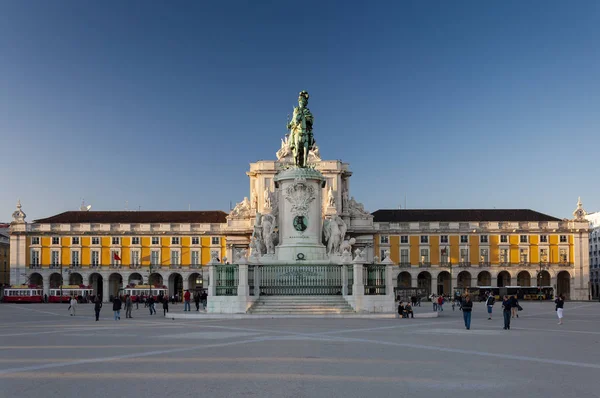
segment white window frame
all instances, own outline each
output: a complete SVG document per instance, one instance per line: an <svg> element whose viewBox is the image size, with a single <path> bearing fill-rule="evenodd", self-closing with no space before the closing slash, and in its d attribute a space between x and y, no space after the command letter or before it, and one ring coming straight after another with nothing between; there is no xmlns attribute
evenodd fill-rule
<svg viewBox="0 0 600 398"><path fill-rule="evenodd" d="M191 245L194 246L199 246L201 242L201 240L199 236L192 236L191 239ZM194 244L194 240L198 240L195 242Z"/></svg>
<svg viewBox="0 0 600 398"><path fill-rule="evenodd" d="M34 236L36 237L31 237L30 244L32 246L39 246L41 241L41 238L38 236Z"/></svg>
<svg viewBox="0 0 600 398"><path fill-rule="evenodd" d="M529 243L529 239L528 235L519 235L519 244L527 244ZM525 240L522 239L525 238Z"/></svg>
<svg viewBox="0 0 600 398"><path fill-rule="evenodd" d="M200 265L201 263L201 251L199 250L191 250L191 265Z"/></svg>
<svg viewBox="0 0 600 398"><path fill-rule="evenodd" d="M450 247L448 246L443 246L445 247L440 247L440 264L446 264L450 263ZM443 252L445 249L445 255Z"/></svg>
<svg viewBox="0 0 600 398"><path fill-rule="evenodd" d="M499 239L499 243L502 244L509 244L509 236L507 235L500 235ZM505 238L505 240L502 239Z"/></svg>
<svg viewBox="0 0 600 398"><path fill-rule="evenodd" d="M161 264L161 251L158 249L152 249L150 253L150 264L154 266L160 266ZM154 257L156 258L156 262L153 261ZM154 255L154 253L157 253L157 255L155 256Z"/></svg>
<svg viewBox="0 0 600 398"><path fill-rule="evenodd" d="M566 253L566 262L567 264L570 263L570 251L568 247L559 247L558 257L558 263L562 263L561 256L561 252L563 249Z"/></svg>
<svg viewBox="0 0 600 398"><path fill-rule="evenodd" d="M80 246L81 244L81 238L77 236L73 236L72 238L71 236L71 246Z"/></svg>
<svg viewBox="0 0 600 398"><path fill-rule="evenodd" d="M120 246L121 244L121 238L119 237L111 237L111 246ZM114 242L116 241L117 243Z"/></svg>
<svg viewBox="0 0 600 398"><path fill-rule="evenodd" d="M51 245L54 246L60 246L61 242L61 241L60 237L56 236L52 236L51 239ZM55 244L55 240L57 241Z"/></svg>
<svg viewBox="0 0 600 398"><path fill-rule="evenodd" d="M467 263L470 261L469 256L470 255L469 251L470 251L469 247L464 247L464 246L459 248L459 262L462 263ZM466 255L464 254L465 252L466 254Z"/></svg>
<svg viewBox="0 0 600 398"><path fill-rule="evenodd" d="M131 237L131 245L139 246L141 243L141 238L137 236L133 237ZM137 242L135 241L136 239L137 241Z"/></svg>
<svg viewBox="0 0 600 398"><path fill-rule="evenodd" d="M540 235L539 238L539 243L542 243L547 244L548 242L548 235Z"/></svg>
<svg viewBox="0 0 600 398"><path fill-rule="evenodd" d="M449 243L449 236L447 235L440 235L440 243L444 243L447 244Z"/></svg>
<svg viewBox="0 0 600 398"><path fill-rule="evenodd" d="M171 249L170 252L170 264L173 265L181 265L181 250L177 249Z"/></svg>
<svg viewBox="0 0 600 398"><path fill-rule="evenodd" d="M406 244L406 245L410 244L409 236L407 235L401 235L400 238L400 244ZM404 240L406 241L403 241Z"/></svg>
<svg viewBox="0 0 600 398"><path fill-rule="evenodd" d="M540 263L549 263L549 251L548 247L540 247L539 250L539 255ZM544 261L543 257L543 253L544 249L546 252L546 258Z"/></svg>
<svg viewBox="0 0 600 398"><path fill-rule="evenodd" d="M568 236L566 235L559 235L559 243L568 243ZM564 241L563 239L564 236Z"/></svg>
<svg viewBox="0 0 600 398"><path fill-rule="evenodd" d="M101 264L101 251L99 250L91 250L90 253L90 265L95 266L100 266ZM94 253L95 253L98 255L96 256L97 262L94 262Z"/></svg>
<svg viewBox="0 0 600 398"><path fill-rule="evenodd" d="M429 235L420 235L420 244L429 244Z"/></svg>
<svg viewBox="0 0 600 398"><path fill-rule="evenodd" d="M141 250L139 249L130 249L130 265L132 265L137 266L141 264Z"/></svg>
<svg viewBox="0 0 600 398"><path fill-rule="evenodd" d="M400 263L403 264L410 264L410 248L406 247L402 247L400 250ZM404 256L403 258L402 253L404 251L406 251L407 255L406 254L406 259L407 260L403 261Z"/></svg>
<svg viewBox="0 0 600 398"><path fill-rule="evenodd" d="M180 246L181 242L181 241L180 237L176 236L172 236L171 239L171 246Z"/></svg>
<svg viewBox="0 0 600 398"><path fill-rule="evenodd" d="M54 266L62 264L61 263L61 261L60 250L51 250L50 264ZM54 255L56 252L56 256Z"/></svg>
<svg viewBox="0 0 600 398"><path fill-rule="evenodd" d="M77 266L81 265L81 251L79 250L71 250L70 264L73 265ZM76 263L74 260L74 255L76 255L77 259Z"/></svg>
<svg viewBox="0 0 600 398"><path fill-rule="evenodd" d="M211 237L211 245L220 245L221 243L220 237Z"/></svg>
<svg viewBox="0 0 600 398"><path fill-rule="evenodd" d="M110 251L110 264L113 265L120 265L122 264L122 260L121 249L119 248L112 248ZM114 259L114 256L115 252L120 259L121 257L121 260L118 260Z"/></svg>
<svg viewBox="0 0 600 398"><path fill-rule="evenodd" d="M151 239L151 246L160 246L161 244L161 242L160 237L156 236L152 236ZM156 244L155 242L156 239Z"/></svg>
<svg viewBox="0 0 600 398"><path fill-rule="evenodd" d="M489 236L487 235L480 235L480 238L479 243L482 244L489 244Z"/></svg>
<svg viewBox="0 0 600 398"><path fill-rule="evenodd" d="M101 241L100 237L96 236L92 236L94 237L91 237L91 246L99 246L101 245ZM95 242L94 244L94 240L97 240L96 244Z"/></svg>
<svg viewBox="0 0 600 398"><path fill-rule="evenodd" d="M460 243L463 244L468 244L469 242L469 236L467 235L460 235ZM464 241L463 238L466 238Z"/></svg>
<svg viewBox="0 0 600 398"><path fill-rule="evenodd" d="M480 253L479 259L480 257L480 263L490 263L489 254L490 252L488 247L483 247L485 248L480 248Z"/></svg>
<svg viewBox="0 0 600 398"><path fill-rule="evenodd" d="M389 244L389 235L380 235L380 244L387 244L385 245Z"/></svg>
<svg viewBox="0 0 600 398"><path fill-rule="evenodd" d="M30 259L30 264L33 265L37 266L40 265L40 259L41 251L38 249L33 249L31 250Z"/></svg>
<svg viewBox="0 0 600 398"><path fill-rule="evenodd" d="M519 263L528 263L529 261L530 256L529 255L529 249L527 248L522 247L520 248L519 249ZM524 260L523 261L523 256L526 259Z"/></svg>
<svg viewBox="0 0 600 398"><path fill-rule="evenodd" d="M431 263L430 258L430 249L425 247L420 247L419 253L420 257L420 262L423 263Z"/></svg>
<svg viewBox="0 0 600 398"><path fill-rule="evenodd" d="M505 247L500 247L499 250L498 254L499 256L499 263L502 264L506 264L510 263L510 249ZM503 253L506 253L506 256L503 256Z"/></svg>

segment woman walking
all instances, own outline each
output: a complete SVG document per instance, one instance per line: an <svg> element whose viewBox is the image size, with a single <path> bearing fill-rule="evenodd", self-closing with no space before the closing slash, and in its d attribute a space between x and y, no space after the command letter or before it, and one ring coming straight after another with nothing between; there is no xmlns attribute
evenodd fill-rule
<svg viewBox="0 0 600 398"><path fill-rule="evenodd" d="M96 322L97 321L99 320L100 311L102 307L102 303L101 298L100 296L96 296L94 306Z"/></svg>
<svg viewBox="0 0 600 398"><path fill-rule="evenodd" d="M511 314L512 318L517 318L519 317L518 312L519 304L517 295L515 295L512 297L512 301Z"/></svg>
<svg viewBox="0 0 600 398"><path fill-rule="evenodd" d="M72 296L70 302L69 311L70 309L70 314L71 316L75 316L76 314L77 298L76 300L75 296Z"/></svg>
<svg viewBox="0 0 600 398"><path fill-rule="evenodd" d="M555 309L559 320L558 324L561 325L563 324L562 320L563 316L564 298L564 295L559 295L555 301L555 305L556 305Z"/></svg>
<svg viewBox="0 0 600 398"><path fill-rule="evenodd" d="M486 304L488 315L488 320L491 320L492 318L492 314L493 306L495 302L495 298L493 294L491 293L490 292L487 298L486 303Z"/></svg>
<svg viewBox="0 0 600 398"><path fill-rule="evenodd" d="M510 299L506 294L503 299L502 303L504 322L504 330L510 330L511 309L511 305L512 303Z"/></svg>

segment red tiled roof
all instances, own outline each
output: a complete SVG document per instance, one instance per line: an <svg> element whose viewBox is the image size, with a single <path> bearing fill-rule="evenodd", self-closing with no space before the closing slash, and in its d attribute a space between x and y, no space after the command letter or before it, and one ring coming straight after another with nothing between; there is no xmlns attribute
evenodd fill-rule
<svg viewBox="0 0 600 398"><path fill-rule="evenodd" d="M535 222L560 221L560 219L528 209L387 209L389 210L384 209L373 212L374 222L493 222L497 221L514 222Z"/></svg>
<svg viewBox="0 0 600 398"><path fill-rule="evenodd" d="M33 221L36 223L62 223L66 224L73 223L121 223L126 224L149 223L225 223L227 214L222 211L68 211L54 216Z"/></svg>

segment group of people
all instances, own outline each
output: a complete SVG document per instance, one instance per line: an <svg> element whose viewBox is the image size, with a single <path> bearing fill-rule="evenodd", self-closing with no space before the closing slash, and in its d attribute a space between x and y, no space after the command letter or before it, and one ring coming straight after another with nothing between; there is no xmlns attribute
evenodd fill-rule
<svg viewBox="0 0 600 398"><path fill-rule="evenodd" d="M399 301L398 308L398 313L397 318L414 318L414 313L412 307L411 302L408 302L404 303L403 301Z"/></svg>

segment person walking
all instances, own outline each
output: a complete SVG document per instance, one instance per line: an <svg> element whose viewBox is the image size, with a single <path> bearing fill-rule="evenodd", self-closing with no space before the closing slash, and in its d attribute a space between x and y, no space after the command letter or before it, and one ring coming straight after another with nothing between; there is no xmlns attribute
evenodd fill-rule
<svg viewBox="0 0 600 398"><path fill-rule="evenodd" d="M492 320L492 314L493 306L495 302L495 298L493 294L489 293L487 298L486 300L486 304L488 315L488 320Z"/></svg>
<svg viewBox="0 0 600 398"><path fill-rule="evenodd" d="M70 316L75 316L76 314L77 299L76 300L75 296L72 296L70 300L70 304L69 308L70 312Z"/></svg>
<svg viewBox="0 0 600 398"><path fill-rule="evenodd" d="M126 297L125 301L126 317L127 318L132 318L132 316L131 314L133 305L132 300L130 295L128 294Z"/></svg>
<svg viewBox="0 0 600 398"><path fill-rule="evenodd" d="M94 306L95 316L95 320L98 321L99 321L99 317L101 308L102 308L102 303L101 298L98 294L95 299Z"/></svg>
<svg viewBox="0 0 600 398"><path fill-rule="evenodd" d="M196 291L193 297L195 303L196 311L199 312L200 304L200 294L197 292Z"/></svg>
<svg viewBox="0 0 600 398"><path fill-rule="evenodd" d="M564 295L560 295L556 298L555 303L555 309L559 320L558 324L561 325L563 324L563 320L562 322L563 317L564 299Z"/></svg>
<svg viewBox="0 0 600 398"><path fill-rule="evenodd" d="M167 317L166 316L166 312L167 314L169 311L169 301L166 297L163 301L163 316Z"/></svg>
<svg viewBox="0 0 600 398"><path fill-rule="evenodd" d="M437 303L438 311L443 312L443 309L444 299L443 295L439 295L441 296L438 296Z"/></svg>
<svg viewBox="0 0 600 398"><path fill-rule="evenodd" d="M429 297L433 304L433 311L436 312L437 312L438 308L437 307L437 300L435 294L432 293Z"/></svg>
<svg viewBox="0 0 600 398"><path fill-rule="evenodd" d="M518 309L519 305L517 295L513 295L511 298L511 318L518 318Z"/></svg>
<svg viewBox="0 0 600 398"><path fill-rule="evenodd" d="M510 298L506 295L505 295L503 299L502 303L504 322L504 330L510 330L511 310L511 306L512 302Z"/></svg>
<svg viewBox="0 0 600 398"><path fill-rule="evenodd" d="M186 290L183 296L184 300L184 312L186 311L190 312L191 310L190 301L191 295L189 291L190 290Z"/></svg>
<svg viewBox="0 0 600 398"><path fill-rule="evenodd" d="M462 302L461 309L462 307L464 322L465 326L467 330L470 330L471 319L471 315L473 306L473 303L469 294L467 294Z"/></svg>
<svg viewBox="0 0 600 398"><path fill-rule="evenodd" d="M113 303L114 319L115 321L120 320L120 311L122 307L122 303L121 300L118 295L113 299Z"/></svg>
<svg viewBox="0 0 600 398"><path fill-rule="evenodd" d="M151 295L150 294L147 300L147 301L150 313L150 315L156 314L155 305L154 297Z"/></svg>

